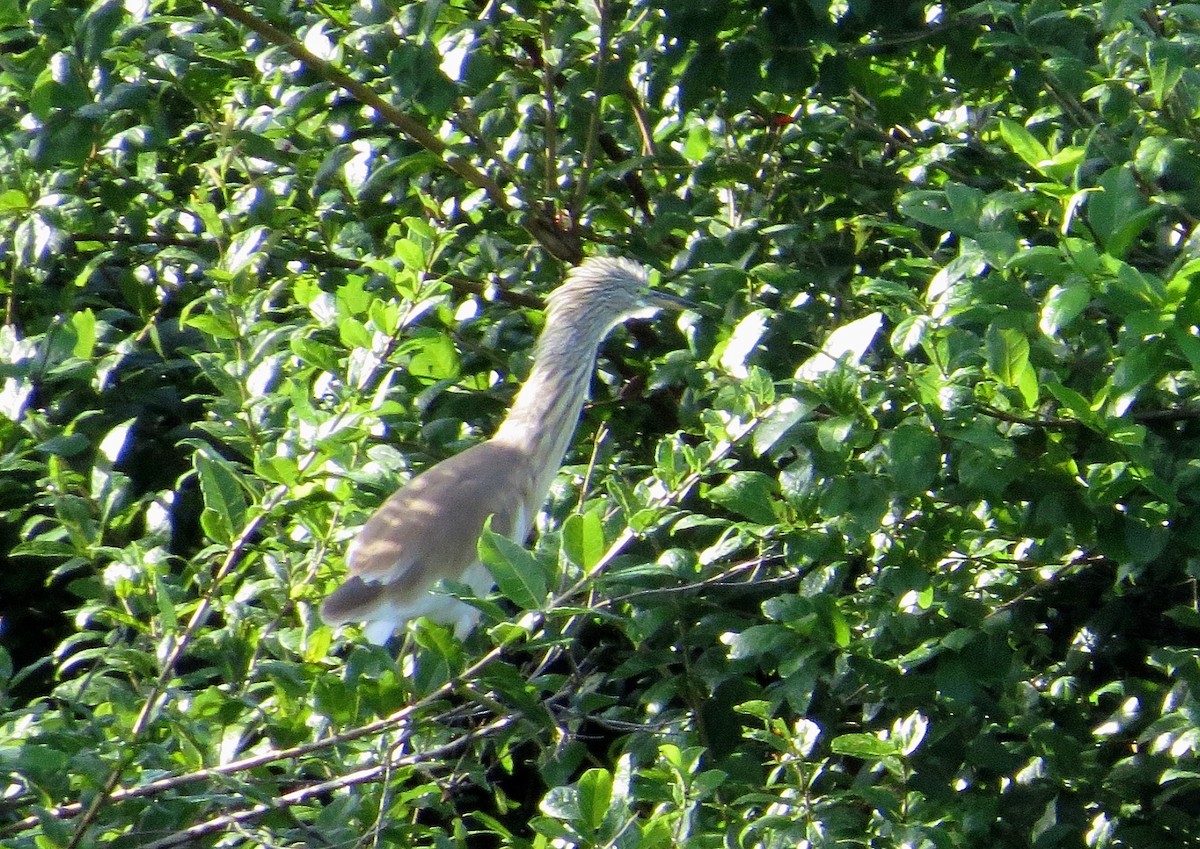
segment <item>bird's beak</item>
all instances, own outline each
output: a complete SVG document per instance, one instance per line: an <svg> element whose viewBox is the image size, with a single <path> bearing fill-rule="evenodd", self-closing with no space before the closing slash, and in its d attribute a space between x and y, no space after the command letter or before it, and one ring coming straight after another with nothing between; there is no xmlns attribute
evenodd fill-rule
<svg viewBox="0 0 1200 849"><path fill-rule="evenodd" d="M693 310L699 308L695 303L669 293L651 290L645 296L643 300L649 306L676 311Z"/></svg>

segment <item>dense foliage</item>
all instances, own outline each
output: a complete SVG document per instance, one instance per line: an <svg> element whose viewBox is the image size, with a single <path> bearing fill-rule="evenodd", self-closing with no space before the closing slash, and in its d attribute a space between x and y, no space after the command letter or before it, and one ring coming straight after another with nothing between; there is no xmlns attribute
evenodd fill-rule
<svg viewBox="0 0 1200 849"><path fill-rule="evenodd" d="M1200 4L1123 0L960 3L678 0L662 3L483 2L99 0L87 8L42 0L0 3L0 546L0 840L7 846L248 846L1139 847L1200 846L1200 611L1200 408L1194 400L1200 363ZM466 642L427 622L412 628L399 657L320 622L315 607L342 574L345 543L384 496L415 472L489 435L527 369L541 301L572 261L597 252L638 258L697 308L617 331L604 348L590 404L529 551L486 538L481 549L501 584Z"/></svg>

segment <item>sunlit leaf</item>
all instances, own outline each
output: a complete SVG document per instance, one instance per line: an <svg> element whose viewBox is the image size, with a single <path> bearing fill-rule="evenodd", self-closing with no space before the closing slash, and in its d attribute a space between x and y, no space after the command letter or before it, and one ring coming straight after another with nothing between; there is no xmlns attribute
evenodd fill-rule
<svg viewBox="0 0 1200 849"><path fill-rule="evenodd" d="M1011 120L1001 119L998 123L1003 140L1026 164L1033 168L1041 170L1039 165L1050 158L1050 153L1025 127Z"/></svg>
<svg viewBox="0 0 1200 849"><path fill-rule="evenodd" d="M545 568L524 548L506 537L491 531L490 526L485 528L478 545L480 558L495 580L500 593L523 609L539 609L544 602L548 591L548 578Z"/></svg>
<svg viewBox="0 0 1200 849"><path fill-rule="evenodd" d="M247 503L244 491L239 481L239 475L226 461L212 458L198 451L194 456L194 466L198 476L204 505L201 521L207 534L217 542L229 542L241 531L246 519Z"/></svg>
<svg viewBox="0 0 1200 849"><path fill-rule="evenodd" d="M749 520L763 524L769 524L775 520L776 515L772 505L778 491L777 482L763 473L753 472L737 472L727 478L724 482L708 491L707 496L709 500L730 510Z"/></svg>
<svg viewBox="0 0 1200 849"><path fill-rule="evenodd" d="M586 571L591 569L600 559L604 553L606 545L601 519L598 513L590 511L585 513L571 514L564 523L562 533L564 552L571 561Z"/></svg>
<svg viewBox="0 0 1200 849"><path fill-rule="evenodd" d="M733 377L746 378L749 373L747 367L748 361L765 332L772 314L770 310L760 309L749 313L739 321L725 346L720 358L720 366Z"/></svg>
<svg viewBox="0 0 1200 849"><path fill-rule="evenodd" d="M581 826L596 832L602 825L610 807L613 787L613 776L608 770L593 768L584 773L577 784L577 800Z"/></svg>
<svg viewBox="0 0 1200 849"><path fill-rule="evenodd" d="M876 312L855 320L834 330L816 355L809 358L796 372L796 379L810 381L831 370L840 362L853 366L859 364L866 353L871 348L883 321L883 314Z"/></svg>
<svg viewBox="0 0 1200 849"><path fill-rule="evenodd" d="M988 362L993 373L1003 382L1008 385L1014 385L1019 372L1028 361L1029 349L1028 340L1018 330L993 325L988 331L987 340Z"/></svg>
<svg viewBox="0 0 1200 849"><path fill-rule="evenodd" d="M901 748L894 740L881 738L873 734L863 733L854 733L837 736L830 741L830 747L833 753L871 760L894 756L902 754Z"/></svg>

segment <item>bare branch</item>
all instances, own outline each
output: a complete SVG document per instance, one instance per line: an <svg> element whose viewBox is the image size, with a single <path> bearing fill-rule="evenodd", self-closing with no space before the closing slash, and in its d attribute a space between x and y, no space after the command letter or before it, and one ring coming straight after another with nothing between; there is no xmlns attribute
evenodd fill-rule
<svg viewBox="0 0 1200 849"><path fill-rule="evenodd" d="M505 715L444 745L425 752L394 756L390 760L324 781L312 783L272 799L271 803L258 803L242 809L228 812L146 845L143 849L166 849L187 844L201 837L252 821L273 811L282 810L336 790L380 780L397 767L409 766L446 757L473 741L493 734L516 721L513 715Z"/></svg>
<svg viewBox="0 0 1200 849"><path fill-rule="evenodd" d="M608 55L610 39L610 24L607 0L595 0L598 16L599 37L597 46L595 70L595 82L593 88L594 104L589 123L582 164L574 195L569 208L572 220L576 222L581 219L583 206L590 180L591 169L593 165L599 130L603 97L603 84Z"/></svg>

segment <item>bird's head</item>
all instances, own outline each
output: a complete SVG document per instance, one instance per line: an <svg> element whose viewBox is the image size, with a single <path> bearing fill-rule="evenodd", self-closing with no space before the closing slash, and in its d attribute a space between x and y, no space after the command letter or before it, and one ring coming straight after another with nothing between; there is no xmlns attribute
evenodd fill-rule
<svg viewBox="0 0 1200 849"><path fill-rule="evenodd" d="M648 315L661 308L680 310L692 306L687 301L669 294L652 290L645 267L630 260L614 258L592 257L570 271L565 282L548 296L548 308L551 316L561 316L577 324L585 324L595 328L601 337L615 325L631 317Z"/></svg>

